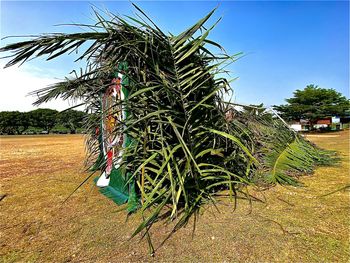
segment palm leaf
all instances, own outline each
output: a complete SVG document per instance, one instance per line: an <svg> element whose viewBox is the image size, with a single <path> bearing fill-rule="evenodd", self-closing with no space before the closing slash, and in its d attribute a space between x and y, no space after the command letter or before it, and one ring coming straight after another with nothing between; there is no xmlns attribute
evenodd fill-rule
<svg viewBox="0 0 350 263"><path fill-rule="evenodd" d="M85 105L86 111L90 113L85 121L87 136L86 144L89 151L86 162L89 170L104 169L106 165L101 156L101 149L94 131L100 124L105 113L101 105L101 96L109 85L117 66L127 62L129 69L118 69L129 81L128 88L130 93L127 101L115 101L117 105L127 108L130 115L113 132L128 135L132 140L130 146L125 149L121 168L129 172L127 183L135 182L137 193L143 201L139 204L143 219L135 230L132 237L143 231L153 252L149 231L156 222L164 218L177 221L170 235L187 224L192 216L199 214L199 209L210 202L215 205L214 197L218 191L229 190L230 199L244 186L258 182L257 177L262 176L264 181L295 184L296 180L288 174L292 172L310 172L315 164L329 161L329 154L316 148L290 131L280 120L262 112L257 116L250 111L238 112L223 101L223 94L230 91L229 81L221 75L226 72L225 67L242 57L241 52L231 56L227 54L221 45L207 38L220 19L210 27L204 26L216 10L211 11L194 25L179 35L166 35L139 7L135 6L139 13L136 18L130 17L121 17L107 12L108 19L96 11L97 24L83 26L92 32L41 35L31 40L7 45L1 48L0 52L12 52L7 67L38 57L45 56L48 60L53 59L81 48L82 53L77 60L86 60L86 68L60 82L32 93L37 96L36 105L58 98L80 101ZM229 110L236 116L229 122L225 116ZM220 54L215 54L215 50L219 50Z"/></svg>

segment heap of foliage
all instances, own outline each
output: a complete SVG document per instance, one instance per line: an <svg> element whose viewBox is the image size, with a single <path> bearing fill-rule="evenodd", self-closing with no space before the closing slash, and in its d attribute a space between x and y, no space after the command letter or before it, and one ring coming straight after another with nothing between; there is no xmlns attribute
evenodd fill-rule
<svg viewBox="0 0 350 263"><path fill-rule="evenodd" d="M33 133L45 131L47 133L54 132L75 133L83 128L84 119L86 118L86 113L81 111L71 110L60 112L50 109L38 109L31 111L27 112L11 111L6 111L0 112L0 134L14 134Z"/></svg>
<svg viewBox="0 0 350 263"><path fill-rule="evenodd" d="M241 127L250 139L253 146L251 150L254 156L258 161L258 165L255 166L255 172L252 178L252 182L257 185L268 183L276 183L292 185L296 186L301 184L297 179L298 175L311 173L315 165L330 165L338 159L334 154L334 152L322 150L303 138L299 134L288 128L287 124L273 111L260 106L245 107L244 111L238 111L232 108L229 111L231 115L230 120L233 125L237 127Z"/></svg>
<svg viewBox="0 0 350 263"><path fill-rule="evenodd" d="M288 129L281 121L270 114L261 114L259 118L248 112L240 113L223 101L223 93L230 91L229 82L222 75L226 66L239 58L241 54L229 56L219 44L208 39L209 34L216 24L208 27L204 25L211 16L214 10L190 28L178 35L166 35L136 6L141 15L138 20L132 17L125 18L108 13L109 21L96 12L98 23L86 26L91 32L68 34L56 34L39 36L35 39L8 45L0 51L14 51L13 57L6 66L11 66L25 61L32 57L48 55L48 59L52 59L65 53L74 51L84 43L91 43L78 59L86 59L87 67L83 74L38 91L37 104L59 97L82 100L87 110L96 114L89 115L86 125L87 131L91 134L88 144L91 153L89 158L95 160L99 150L94 131L99 125L101 116L100 95L108 86L117 64L127 61L129 70L121 72L130 78L130 95L127 101L119 101L131 112L125 121L126 126L121 125L114 131L127 133L132 139L133 143L124 151L125 159L123 165L132 175L130 180L135 180L141 201L139 207L143 220L134 232L133 236L143 231L148 238L149 229L160 219L175 221L172 233L187 224L191 216L198 214L201 207L208 202L214 202L218 191L226 190L232 199L243 187L261 182L296 184L296 179L292 176L297 172L310 172L315 164L329 160L329 156ZM218 56L211 53L216 47L219 51ZM234 117L229 121L227 117L228 111Z"/></svg>
<svg viewBox="0 0 350 263"><path fill-rule="evenodd" d="M350 101L344 96L338 92L333 89L329 89L321 88L312 84L307 86L304 90L296 90L293 97L285 100L288 104L274 107L281 115L284 119L289 120L301 120L299 119L309 120L311 124L315 124L318 119L328 117L336 116L341 117L350 116Z"/></svg>

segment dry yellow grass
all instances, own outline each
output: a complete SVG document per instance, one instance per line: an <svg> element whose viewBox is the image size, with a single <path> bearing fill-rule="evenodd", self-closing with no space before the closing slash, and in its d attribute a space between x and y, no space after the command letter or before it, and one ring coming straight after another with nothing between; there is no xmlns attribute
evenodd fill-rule
<svg viewBox="0 0 350 263"><path fill-rule="evenodd" d="M84 149L83 137L79 135L51 136L28 136L0 137L0 175L1 195L6 195L0 203L0 255L3 262L119 262L142 261L168 261L185 262L190 261L213 262L233 261L244 262L250 261L309 262L347 262L349 258L349 192L341 191L324 197L320 196L349 184L349 131L331 134L338 137L309 137L320 146L328 149L337 150L343 159L340 165L332 167L319 167L313 175L300 179L306 186L298 188L278 186L262 192L251 190L251 194L265 200L265 203L253 202L251 207L248 200L239 199L237 209L233 212L233 205L227 200L219 202L220 214L210 206L202 213L192 238L192 224L176 233L162 246L158 247L170 228L160 223L151 233L157 250L155 258L148 257L146 241L138 242L139 238L128 241L130 234L137 224L139 216L134 214L126 222L126 214L110 201L100 194L90 181L84 186L64 204L61 203L88 174L83 171Z"/></svg>

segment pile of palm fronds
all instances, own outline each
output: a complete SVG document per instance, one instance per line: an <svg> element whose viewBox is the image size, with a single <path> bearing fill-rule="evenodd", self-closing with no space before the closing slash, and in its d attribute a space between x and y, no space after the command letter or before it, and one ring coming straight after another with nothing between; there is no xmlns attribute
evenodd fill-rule
<svg viewBox="0 0 350 263"><path fill-rule="evenodd" d="M31 40L5 46L0 50L14 52L7 66L22 63L33 57L46 56L51 59L68 52L72 52L85 45L86 49L78 59L86 60L87 65L86 70L72 78L35 92L40 98L34 103L38 104L57 98L81 100L90 114L86 122L87 131L91 134L87 142L90 154L88 163L93 164L98 155L99 149L94 131L99 124L101 116L100 94L110 85L111 76L117 64L128 62L128 69L122 72L130 81L129 87L130 92L128 100L119 102L130 111L125 123L114 132L128 134L133 142L124 152L123 166L131 175L128 180L136 183L136 191L140 199L139 207L144 219L134 232L133 236L142 231L148 232L152 225L160 219L165 217L175 222L174 231L185 225L194 214L207 202L215 202L215 195L222 190L228 190L229 195L233 198L242 187L263 182L296 184L294 175L310 172L315 164L329 160L329 156L287 128L280 119L265 112L256 113L247 111L239 112L223 101L223 92L230 92L229 81L222 77L225 67L240 57L241 53L228 56L220 45L208 39L208 35L215 25L208 27L203 26L211 16L214 10L189 29L178 35L166 35L137 7L140 14L139 18L116 16L107 12L108 20L96 12L98 23L86 26L91 32L43 35ZM232 120L228 121L227 112L233 114ZM219 54L212 54L214 49L219 49Z"/></svg>
<svg viewBox="0 0 350 263"><path fill-rule="evenodd" d="M251 179L256 184L275 183L292 185L296 186L301 184L296 178L301 175L311 173L315 165L330 165L338 160L334 152L320 149L310 142L305 140L301 135L290 129L281 117L271 108L248 106L242 111L238 111L231 107L230 110L232 124L237 127L242 127L253 142L254 146L252 153L258 161L259 165L255 166L255 171Z"/></svg>

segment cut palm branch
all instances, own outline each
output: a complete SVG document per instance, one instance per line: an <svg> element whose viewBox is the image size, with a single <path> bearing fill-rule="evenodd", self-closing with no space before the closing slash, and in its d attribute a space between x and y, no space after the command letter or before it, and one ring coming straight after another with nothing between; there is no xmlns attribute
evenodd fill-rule
<svg viewBox="0 0 350 263"><path fill-rule="evenodd" d="M86 123L88 156L87 161L90 170L106 173L109 163L105 156L102 137L95 132L110 114L116 115L127 108L127 114L114 126L113 135L127 136L128 144L122 149L122 157L118 162L118 169L110 175L110 180L124 183L119 191L124 203L128 198L128 212L140 211L143 219L132 235L132 237L143 231L150 243L149 229L163 217L176 222L172 233L187 224L192 215L197 215L199 209L209 202L215 203L215 196L218 191L228 190L231 198L244 187L262 182L275 183L297 184L297 180L291 173L311 172L315 164L329 160L329 154L322 151L288 129L281 120L262 110L257 115L250 110L239 112L223 101L223 94L230 91L229 81L222 77L225 67L239 58L241 53L231 56L227 55L221 45L207 38L217 23L210 27L204 26L213 14L214 10L187 30L178 35L165 35L137 6L141 19L130 17L123 18L107 12L108 20L95 11L98 23L86 26L93 32L43 35L28 41L11 44L1 48L0 52L13 52L6 67L23 63L29 59L44 56L49 60L77 50L85 44L86 48L77 60L86 60L86 69L63 81L32 93L39 96L35 104L40 104L56 98L81 100L89 113ZM100 101L111 85L111 79L119 74L123 76L124 99L119 98L107 107ZM103 192L117 203L121 202L114 189L105 188ZM228 111L234 116L231 121L227 116ZM214 55L214 49L221 53ZM150 244L151 254L154 247Z"/></svg>

